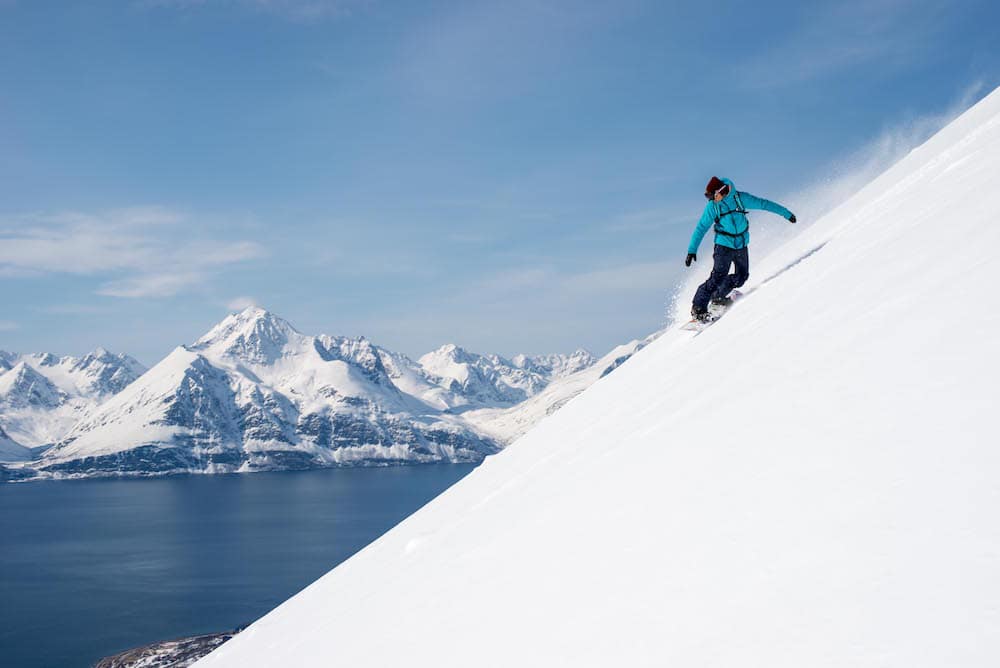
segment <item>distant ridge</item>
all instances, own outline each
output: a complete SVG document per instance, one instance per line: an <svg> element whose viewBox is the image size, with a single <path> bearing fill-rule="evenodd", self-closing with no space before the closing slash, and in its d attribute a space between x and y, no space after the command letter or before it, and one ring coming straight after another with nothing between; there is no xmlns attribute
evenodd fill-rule
<svg viewBox="0 0 1000 668"><path fill-rule="evenodd" d="M80 360L6 354L0 358L0 398L5 386L11 386L9 410L18 402L32 407L36 426L51 418L79 387L67 391L43 374L52 366L95 370L100 362L101 401L78 405L71 424L62 423L58 438L30 467L40 477L74 477L299 469L332 466L477 461L497 451L523 431L525 422L541 419L548 411L530 411L515 424L497 419L532 397L564 385L578 389L597 378L591 371L598 360L582 349L568 355L516 356L511 360L496 355L479 355L448 344L416 361L378 346L363 337L309 336L268 310L253 306L229 315L189 346L180 346L157 365L140 375L135 360L100 350ZM121 373L111 373L113 359L121 361Z"/></svg>

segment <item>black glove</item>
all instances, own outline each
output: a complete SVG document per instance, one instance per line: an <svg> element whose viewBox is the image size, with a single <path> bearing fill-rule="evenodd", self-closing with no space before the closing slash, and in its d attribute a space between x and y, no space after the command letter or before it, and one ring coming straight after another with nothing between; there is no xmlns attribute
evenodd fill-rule
<svg viewBox="0 0 1000 668"><path fill-rule="evenodd" d="M690 266L692 261L697 261L696 254L694 253L688 253L685 262L685 266Z"/></svg>
<svg viewBox="0 0 1000 668"><path fill-rule="evenodd" d="M789 222L794 224L797 220L795 215L793 214L791 214L788 220L789 220Z"/></svg>

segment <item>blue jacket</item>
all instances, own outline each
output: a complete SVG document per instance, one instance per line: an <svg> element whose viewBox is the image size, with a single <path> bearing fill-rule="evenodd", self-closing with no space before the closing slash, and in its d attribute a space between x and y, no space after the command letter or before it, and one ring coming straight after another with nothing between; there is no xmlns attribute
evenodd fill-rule
<svg viewBox="0 0 1000 668"><path fill-rule="evenodd" d="M766 210L789 219L793 213L781 205L766 199L760 198L749 193L737 191L731 180L724 178L720 179L730 187L730 193L718 203L713 200L708 202L690 240L688 253L696 253L708 229L714 225L716 234L714 243L734 249L742 249L749 245L749 222L745 214L747 210L754 209Z"/></svg>

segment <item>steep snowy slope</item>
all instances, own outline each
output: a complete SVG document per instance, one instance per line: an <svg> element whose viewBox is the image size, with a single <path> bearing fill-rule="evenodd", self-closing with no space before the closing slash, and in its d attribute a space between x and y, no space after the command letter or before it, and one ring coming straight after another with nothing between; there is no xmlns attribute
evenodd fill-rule
<svg viewBox="0 0 1000 668"><path fill-rule="evenodd" d="M835 211L768 258L755 262L749 297L699 336L673 328L434 501L206 658L198 666L542 666L993 667L1000 662L1000 464L995 418L1000 360L1000 311L990 286L998 271L999 228L992 193L1000 177L1000 93L996 91Z"/></svg>

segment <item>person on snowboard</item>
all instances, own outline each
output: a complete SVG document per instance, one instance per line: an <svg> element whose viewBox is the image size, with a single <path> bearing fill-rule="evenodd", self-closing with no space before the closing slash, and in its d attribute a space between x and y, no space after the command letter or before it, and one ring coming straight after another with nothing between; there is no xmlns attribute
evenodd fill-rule
<svg viewBox="0 0 1000 668"><path fill-rule="evenodd" d="M710 276L698 289L693 300L692 317L703 322L709 319L708 307L710 300L713 304L728 306L733 301L728 295L735 288L742 286L749 276L748 244L749 240L749 222L746 216L749 209L761 209L780 215L795 224L796 218L789 210L779 204L735 189L731 180L713 176L706 187L705 197L709 200L691 238L685 263L688 267L697 260L696 253L709 227L714 225L715 241L713 256L714 264ZM735 273L729 274L730 265L735 265Z"/></svg>

